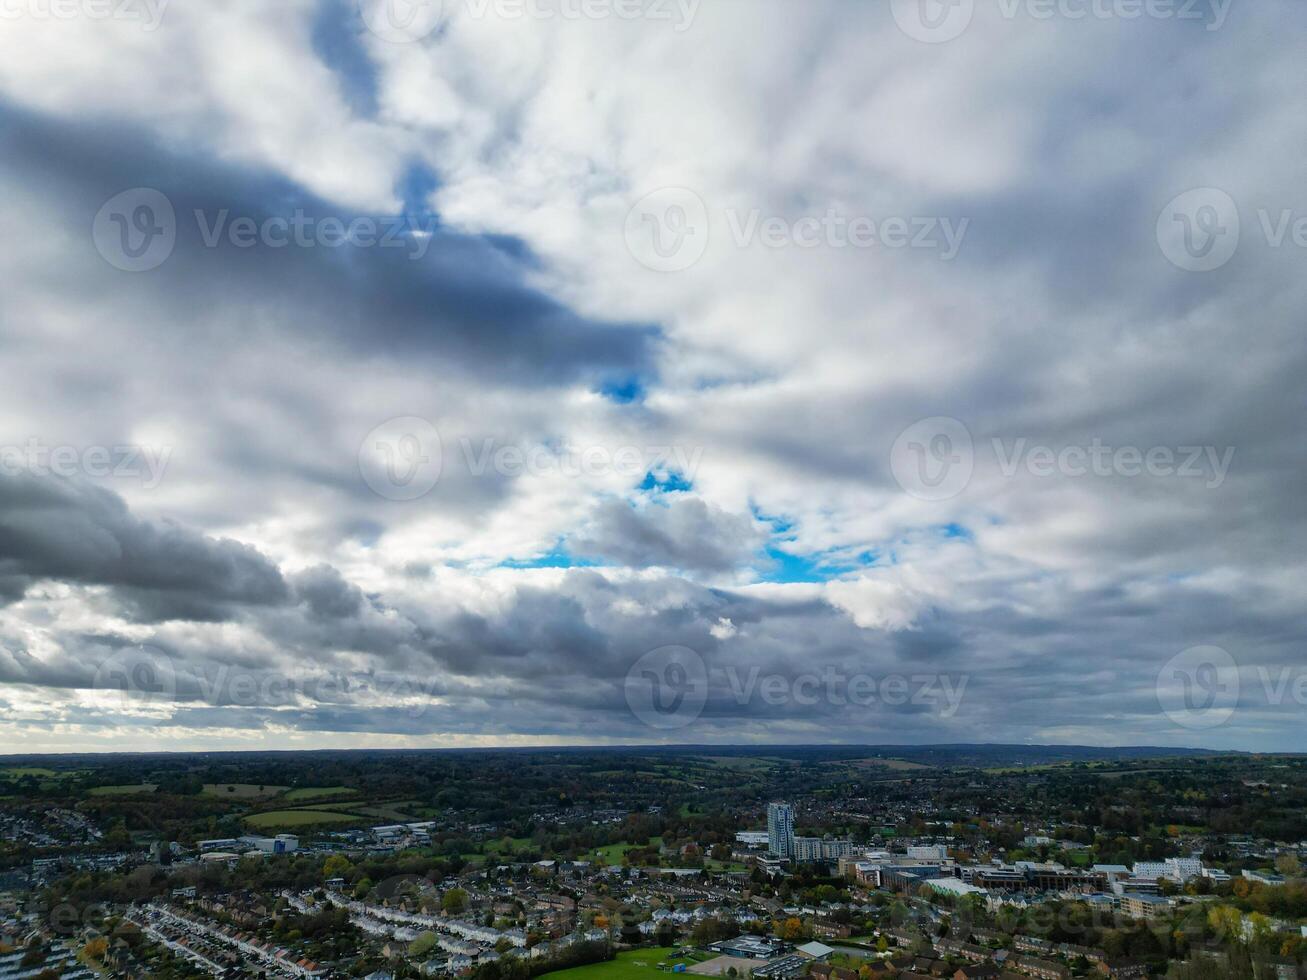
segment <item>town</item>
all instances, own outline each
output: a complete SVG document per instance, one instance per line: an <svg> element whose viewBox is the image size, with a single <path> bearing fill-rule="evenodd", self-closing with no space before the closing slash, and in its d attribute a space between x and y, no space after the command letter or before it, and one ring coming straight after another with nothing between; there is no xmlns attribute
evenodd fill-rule
<svg viewBox="0 0 1307 980"><path fill-rule="evenodd" d="M631 980L664 972L762 980L964 978L1298 977L1307 952L1307 760L1159 750L1041 752L1032 748L568 750L98 757L22 760L0 771L0 978L457 977L510 980L558 973L558 980Z"/></svg>

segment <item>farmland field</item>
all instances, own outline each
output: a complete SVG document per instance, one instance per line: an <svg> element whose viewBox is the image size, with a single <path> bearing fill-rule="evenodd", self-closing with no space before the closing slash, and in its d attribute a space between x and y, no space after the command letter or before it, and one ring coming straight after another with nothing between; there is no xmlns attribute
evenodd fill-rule
<svg viewBox="0 0 1307 980"><path fill-rule="evenodd" d="M748 770L767 770L780 765L793 765L791 761L774 757L758 756L760 757L746 756L735 757L731 756L705 756L696 758L696 762L700 759L717 767Z"/></svg>
<svg viewBox="0 0 1307 980"><path fill-rule="evenodd" d="M278 795L289 788L285 786L261 785L236 783L238 784L204 784L203 789L204 794L231 799L250 800L267 799Z"/></svg>
<svg viewBox="0 0 1307 980"><path fill-rule="evenodd" d="M0 768L0 785L8 789L8 784L20 781L35 780L41 791L55 791L64 789L64 783L86 775L91 771L86 769L73 770L63 769L57 770L44 767L32 767L15 766Z"/></svg>
<svg viewBox="0 0 1307 980"><path fill-rule="evenodd" d="M392 803L358 807L355 812L388 821L399 822L409 822L418 819L411 812L422 805L417 801L406 800Z"/></svg>
<svg viewBox="0 0 1307 980"><path fill-rule="evenodd" d="M293 789L286 793L283 799L287 802L298 802L345 795L355 795L358 791L352 788L341 786L333 787L309 787Z"/></svg>
<svg viewBox="0 0 1307 980"><path fill-rule="evenodd" d="M351 814L322 810L274 810L251 815L244 821L251 827L261 829L269 829L287 827L300 827L332 823L358 823L360 818Z"/></svg>
<svg viewBox="0 0 1307 980"><path fill-rule="evenodd" d="M307 803L300 805L286 807L290 809L334 811L346 812L358 815L370 815L369 808L360 805L361 801L343 801L316 803Z"/></svg>
<svg viewBox="0 0 1307 980"><path fill-rule="evenodd" d="M927 765L899 759L877 758L865 758L863 759L850 760L848 764L855 767L872 768L883 768L892 770L903 771L923 770L931 768Z"/></svg>

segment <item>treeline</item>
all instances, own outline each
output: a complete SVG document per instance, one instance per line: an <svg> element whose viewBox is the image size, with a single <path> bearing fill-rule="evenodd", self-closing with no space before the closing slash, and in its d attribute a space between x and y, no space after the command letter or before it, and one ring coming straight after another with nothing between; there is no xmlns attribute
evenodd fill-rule
<svg viewBox="0 0 1307 980"><path fill-rule="evenodd" d="M607 943L597 942L577 942L566 947L555 956L530 960L516 957L510 958L506 957L474 967L469 980L527 980L553 971L588 965L613 960L615 953Z"/></svg>

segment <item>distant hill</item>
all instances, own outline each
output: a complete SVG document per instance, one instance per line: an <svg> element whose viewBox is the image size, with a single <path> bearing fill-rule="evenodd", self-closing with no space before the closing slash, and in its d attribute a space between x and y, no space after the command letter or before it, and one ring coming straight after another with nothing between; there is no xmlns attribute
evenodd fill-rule
<svg viewBox="0 0 1307 980"><path fill-rule="evenodd" d="M722 757L764 757L813 762L882 758L938 767L966 767L987 768L1081 762L1109 762L1249 755L1245 753L1194 748L1150 746L1102 747L1071 745L1048 745L962 743L929 745L645 745L431 749L387 749L146 753L91 753L0 756L10 765L31 761L70 766L100 766L116 763L132 764L153 759L161 762L199 764L211 762L235 763L241 760L291 760L297 757L328 759L374 755L381 759L428 755L459 755L468 756L506 754L542 756L589 755L661 756L690 755Z"/></svg>
<svg viewBox="0 0 1307 980"><path fill-rule="evenodd" d="M1014 766L1030 766L1080 762L1117 762L1139 760L1207 757L1244 754L1196 748L1150 746L1102 747L1072 745L1050 745L960 743L935 745L793 746L672 746L652 748L645 751L679 754L702 753L718 756L763 756L813 761L879 758L898 760L930 766L988 768Z"/></svg>

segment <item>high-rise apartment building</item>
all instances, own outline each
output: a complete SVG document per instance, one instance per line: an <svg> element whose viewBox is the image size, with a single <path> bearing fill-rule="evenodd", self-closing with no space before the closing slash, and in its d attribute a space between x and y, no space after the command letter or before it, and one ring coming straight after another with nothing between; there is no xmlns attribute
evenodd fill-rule
<svg viewBox="0 0 1307 980"><path fill-rule="evenodd" d="M769 853L777 857L793 857L794 815L793 807L786 803L772 803L768 805L767 824Z"/></svg>

